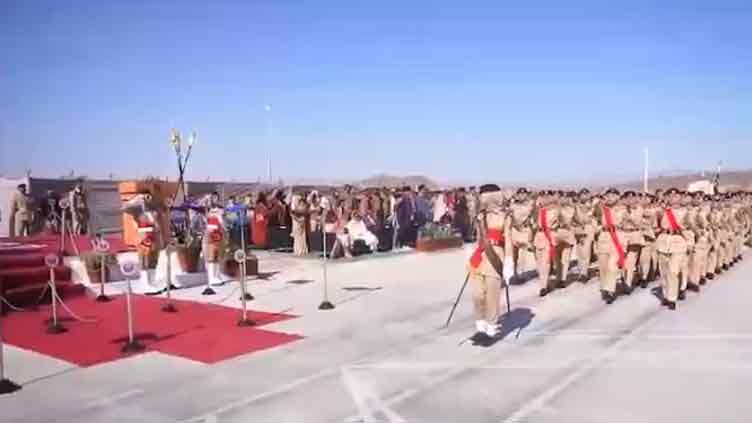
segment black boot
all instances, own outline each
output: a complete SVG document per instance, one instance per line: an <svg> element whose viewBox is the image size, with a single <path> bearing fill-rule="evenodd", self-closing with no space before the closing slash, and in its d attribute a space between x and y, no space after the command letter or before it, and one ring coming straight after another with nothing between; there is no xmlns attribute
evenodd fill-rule
<svg viewBox="0 0 752 423"><path fill-rule="evenodd" d="M681 291L678 296L678 298L680 301L684 301L686 298L686 296L685 291Z"/></svg>
<svg viewBox="0 0 752 423"><path fill-rule="evenodd" d="M610 305L615 301L616 297L617 296L613 293L606 292L605 295L604 299L606 303L606 304Z"/></svg>
<svg viewBox="0 0 752 423"><path fill-rule="evenodd" d="M630 286L624 285L623 289L623 293L628 296L632 294L633 288Z"/></svg>
<svg viewBox="0 0 752 423"><path fill-rule="evenodd" d="M676 310L676 303L674 302L668 301L668 302L667 306L669 310L674 311Z"/></svg>
<svg viewBox="0 0 752 423"><path fill-rule="evenodd" d="M706 280L705 278L701 278L699 282L699 285L702 286L706 285Z"/></svg>
<svg viewBox="0 0 752 423"><path fill-rule="evenodd" d="M547 288L542 288L541 290L540 288L539 295L541 297L545 297L551 291Z"/></svg>
<svg viewBox="0 0 752 423"><path fill-rule="evenodd" d="M700 290L700 289L699 285L692 283L688 283L687 289L694 292L699 292Z"/></svg>
<svg viewBox="0 0 752 423"><path fill-rule="evenodd" d="M643 290L644 289L648 288L648 283L649 283L647 279L641 279L640 282L640 286Z"/></svg>
<svg viewBox="0 0 752 423"><path fill-rule="evenodd" d="M715 278L715 273L707 273L706 276L707 279L710 280L714 280Z"/></svg>
<svg viewBox="0 0 752 423"><path fill-rule="evenodd" d="M730 267L728 266L730 265L725 264L723 265L721 266L723 267L721 267L723 271L728 271Z"/></svg>

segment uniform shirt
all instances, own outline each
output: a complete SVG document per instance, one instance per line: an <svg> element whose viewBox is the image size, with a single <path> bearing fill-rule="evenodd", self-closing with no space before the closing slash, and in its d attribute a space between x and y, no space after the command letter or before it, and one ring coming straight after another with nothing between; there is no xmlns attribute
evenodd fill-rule
<svg viewBox="0 0 752 423"><path fill-rule="evenodd" d="M531 222L531 216L533 212L534 206L532 199L520 202L512 202L509 207L511 224L514 227L520 229L524 226L529 226Z"/></svg>
<svg viewBox="0 0 752 423"><path fill-rule="evenodd" d="M31 218L31 198L27 194L23 194L17 190L12 198L11 205L11 211L15 216L15 221L29 221Z"/></svg>
<svg viewBox="0 0 752 423"><path fill-rule="evenodd" d="M616 230L621 230L624 223L627 217L628 213L627 209L624 205L618 204L611 206L604 205L600 207L609 209L612 221L611 222ZM600 214L600 224L604 231L610 230L606 217L606 213L602 212Z"/></svg>
<svg viewBox="0 0 752 423"><path fill-rule="evenodd" d="M636 231L642 229L645 224L644 220L645 218L644 214L644 210L642 206L636 205L638 206L632 206L626 207L626 212L624 221L622 223L622 230L632 231Z"/></svg>
<svg viewBox="0 0 752 423"><path fill-rule="evenodd" d="M575 223L576 207L571 204L560 205L558 218L559 220L559 227L564 228L570 228Z"/></svg>

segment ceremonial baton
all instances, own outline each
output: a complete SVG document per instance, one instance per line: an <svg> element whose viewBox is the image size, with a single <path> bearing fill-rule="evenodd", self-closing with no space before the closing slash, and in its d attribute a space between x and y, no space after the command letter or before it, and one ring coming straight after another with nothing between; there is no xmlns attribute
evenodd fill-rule
<svg viewBox="0 0 752 423"><path fill-rule="evenodd" d="M470 273L468 272L465 279L463 284L459 292L456 300L451 310L445 325L445 329L446 328L448 327L450 323L454 313L460 301L469 280Z"/></svg>
<svg viewBox="0 0 752 423"><path fill-rule="evenodd" d="M510 299L509 288L511 277L509 281L508 279L505 284L505 293L507 306L508 314L511 313L511 308Z"/></svg>

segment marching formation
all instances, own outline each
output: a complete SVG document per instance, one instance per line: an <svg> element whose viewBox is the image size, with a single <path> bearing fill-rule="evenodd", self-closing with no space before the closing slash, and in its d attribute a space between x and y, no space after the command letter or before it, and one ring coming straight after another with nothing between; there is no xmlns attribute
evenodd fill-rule
<svg viewBox="0 0 752 423"><path fill-rule="evenodd" d="M480 188L481 209L476 222L478 245L468 264L469 279L473 284L477 337L492 338L498 335L499 295L501 288L518 276L520 251L527 251L534 254L540 287L539 294L542 298L573 280L586 284L596 275L591 270L591 263L596 262L602 300L610 305L621 295L630 295L636 287L647 288L651 282L660 281L661 304L674 311L678 301L684 300L686 291L700 292L701 287L741 260L743 246L752 244L752 192L733 192L711 195L700 192L686 192L674 188L664 191L658 190L654 194L610 189L597 196L586 189L576 192L545 190L534 194L522 187L510 198L505 196L497 185L489 184Z"/></svg>

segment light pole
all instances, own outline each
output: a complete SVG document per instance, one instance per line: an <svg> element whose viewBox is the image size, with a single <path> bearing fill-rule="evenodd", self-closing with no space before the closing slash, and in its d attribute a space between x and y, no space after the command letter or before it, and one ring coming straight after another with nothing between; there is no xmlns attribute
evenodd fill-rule
<svg viewBox="0 0 752 423"><path fill-rule="evenodd" d="M265 112L264 114L265 136L265 141L267 164L267 173L268 181L271 185L272 181L272 175L271 152L270 132L271 126L271 105L266 104L264 108Z"/></svg>

